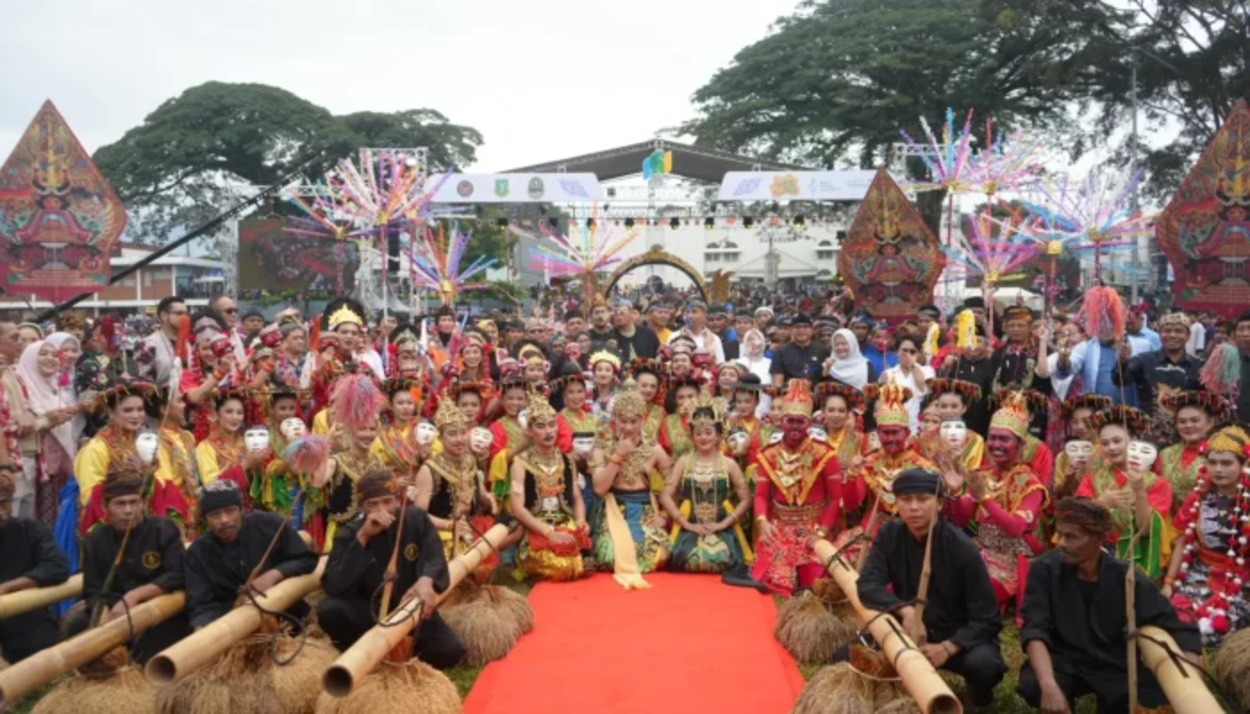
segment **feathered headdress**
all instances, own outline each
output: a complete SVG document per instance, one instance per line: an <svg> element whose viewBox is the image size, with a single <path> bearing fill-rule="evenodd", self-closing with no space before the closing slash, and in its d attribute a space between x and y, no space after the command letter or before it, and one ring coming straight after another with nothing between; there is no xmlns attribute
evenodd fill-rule
<svg viewBox="0 0 1250 714"><path fill-rule="evenodd" d="M913 393L909 388L896 384L879 385L871 384L866 386L865 393L868 398L876 400L874 413L878 426L901 426L910 428L910 415L906 407L906 402L911 399Z"/></svg>
<svg viewBox="0 0 1250 714"><path fill-rule="evenodd" d="M848 408L855 409L863 406L865 399L863 392L851 386L835 381L828 381L817 385L816 393L822 404L831 396L837 395L842 397L847 402Z"/></svg>
<svg viewBox="0 0 1250 714"><path fill-rule="evenodd" d="M1143 434L1149 429L1150 419L1146 414L1132 407L1117 405L1096 413L1090 418L1090 427L1096 431L1106 426L1115 424L1124 425L1132 436L1137 436Z"/></svg>
<svg viewBox="0 0 1250 714"><path fill-rule="evenodd" d="M1174 412L1185 407L1195 407L1201 409L1211 416L1218 419L1226 417L1230 409L1230 402L1223 395L1209 391L1186 390L1168 393L1160 397L1160 401L1165 408Z"/></svg>
<svg viewBox="0 0 1250 714"><path fill-rule="evenodd" d="M1241 368L1240 352L1233 344L1223 343L1214 348L1200 372L1199 380L1203 387L1213 392L1220 393L1234 394L1240 390ZM1243 418L1250 415L1242 415Z"/></svg>
<svg viewBox="0 0 1250 714"><path fill-rule="evenodd" d="M783 415L799 415L810 417L813 411L813 400L810 382L802 379L791 379L788 383L780 410Z"/></svg>
<svg viewBox="0 0 1250 714"><path fill-rule="evenodd" d="M1110 336L1118 339L1125 337L1127 312L1124 300L1114 288L1103 286L1094 286L1086 292L1080 313L1082 315L1089 334L1096 337Z"/></svg>
<svg viewBox="0 0 1250 714"><path fill-rule="evenodd" d="M1015 391L1005 395L1000 399L1001 406L994 412L989 425L990 429L998 428L1007 430L1023 441L1029 434L1030 412L1028 407L1027 398L1023 392Z"/></svg>
<svg viewBox="0 0 1250 714"><path fill-rule="evenodd" d="M964 309L957 314L955 321L955 340L957 348L968 349L975 347L976 343L976 317L972 310L968 309Z"/></svg>
<svg viewBox="0 0 1250 714"><path fill-rule="evenodd" d="M1059 405L1059 415L1066 420L1071 418L1077 408L1085 408L1093 412L1097 412L1110 408L1113 404L1112 398L1092 393L1088 393L1069 397Z"/></svg>
<svg viewBox="0 0 1250 714"><path fill-rule="evenodd" d="M304 438L294 441L283 451L282 458L288 468L294 473L305 476L310 476L319 472L328 461L331 449L331 442L329 438L321 435L310 435Z"/></svg>
<svg viewBox="0 0 1250 714"><path fill-rule="evenodd" d="M980 386L972 382L957 379L935 378L927 381L926 385L932 398L936 398L942 394L951 393L959 395L965 404L981 397L981 391Z"/></svg>
<svg viewBox="0 0 1250 714"><path fill-rule="evenodd" d="M333 423L342 425L349 433L376 425L380 411L386 401L371 378L363 374L347 374L338 378L331 393L330 414Z"/></svg>

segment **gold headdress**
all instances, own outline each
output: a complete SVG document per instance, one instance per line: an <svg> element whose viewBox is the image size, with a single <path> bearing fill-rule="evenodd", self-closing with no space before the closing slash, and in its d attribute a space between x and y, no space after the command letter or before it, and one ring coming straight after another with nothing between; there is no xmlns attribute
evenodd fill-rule
<svg viewBox="0 0 1250 714"><path fill-rule="evenodd" d="M444 399L439 402L435 417L435 423L440 432L450 428L470 429L473 425L456 404L454 400Z"/></svg>
<svg viewBox="0 0 1250 714"><path fill-rule="evenodd" d="M529 394L528 399L527 412L528 424L532 426L539 420L554 419L558 416L546 398L538 392L534 391Z"/></svg>
<svg viewBox="0 0 1250 714"><path fill-rule="evenodd" d="M590 355L588 363L592 369L598 362L607 362L611 364L618 373L620 371L621 365L619 357L614 353L608 350L600 350Z"/></svg>
<svg viewBox="0 0 1250 714"><path fill-rule="evenodd" d="M612 413L613 419L625 419L637 417L645 417L647 410L647 403L632 380L628 380L613 400Z"/></svg>
<svg viewBox="0 0 1250 714"><path fill-rule="evenodd" d="M1229 426L1220 430L1207 439L1206 446L1208 451L1220 451L1232 453L1243 463L1247 460L1247 448L1250 444L1250 438L1244 430L1237 426Z"/></svg>
<svg viewBox="0 0 1250 714"><path fill-rule="evenodd" d="M694 403L691 411L690 428L702 426L715 426L721 423L723 418L722 409L722 403L706 392L701 392Z"/></svg>
<svg viewBox="0 0 1250 714"><path fill-rule="evenodd" d="M905 403L912 398L912 392L909 388L896 384L878 385L868 385L865 390L866 395L871 399L877 400L874 412L878 426L901 426L910 428L910 416Z"/></svg>
<svg viewBox="0 0 1250 714"><path fill-rule="evenodd" d="M1025 395L1020 392L1013 392L1003 396L1000 408L993 414L989 427L990 429L999 428L1007 430L1022 440L1026 438L1029 432L1030 415Z"/></svg>
<svg viewBox="0 0 1250 714"><path fill-rule="evenodd" d="M810 417L813 411L813 400L809 381L800 379L791 379L788 384L783 404L780 408L782 415L798 415Z"/></svg>
<svg viewBox="0 0 1250 714"><path fill-rule="evenodd" d="M323 321L323 328L329 331L334 331L340 324L354 324L363 328L366 321L365 312L359 303L349 298L340 298L329 303L326 308Z"/></svg>

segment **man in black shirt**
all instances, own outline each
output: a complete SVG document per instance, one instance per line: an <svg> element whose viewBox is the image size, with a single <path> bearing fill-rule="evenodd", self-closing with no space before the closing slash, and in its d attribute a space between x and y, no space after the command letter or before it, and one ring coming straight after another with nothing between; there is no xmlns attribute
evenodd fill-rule
<svg viewBox="0 0 1250 714"><path fill-rule="evenodd" d="M1159 406L1157 398L1161 391L1171 392L1202 389L1199 374L1203 366L1203 361L1187 353L1186 346L1190 334L1188 318L1182 312L1163 316L1159 321L1162 349L1129 357L1127 342L1120 354L1120 362L1124 366L1122 370L1111 370L1112 382L1118 386L1137 386L1138 404L1144 412L1155 414Z"/></svg>
<svg viewBox="0 0 1250 714"><path fill-rule="evenodd" d="M87 606L71 618L66 629L70 636L79 634L90 626L90 619L98 609L103 613L98 624L126 616L127 611L150 599L185 588L184 549L179 528L165 517L144 517L142 496L143 476L133 471L109 473L102 490L107 523L92 530L83 542L83 599ZM131 645L132 659L141 664L190 633L190 626L185 610L143 631ZM103 590L124 540L125 550L109 590Z"/></svg>
<svg viewBox="0 0 1250 714"><path fill-rule="evenodd" d="M593 343L602 345L607 343L615 337L611 324L611 312L604 298L597 296L591 310L591 324L588 332Z"/></svg>
<svg viewBox="0 0 1250 714"><path fill-rule="evenodd" d="M657 357L661 345L658 336L646 325L637 323L637 313L629 300L619 299L613 306L612 317L615 329L613 336L616 344L617 353L623 364L631 363L638 358L653 359Z"/></svg>
<svg viewBox="0 0 1250 714"><path fill-rule="evenodd" d="M70 576L67 558L56 543L50 528L37 520L10 516L15 487L16 466L6 463L0 465L0 596L33 588L54 586L66 581ZM56 619L48 607L0 620L0 651L7 662L14 663L57 643L59 636Z"/></svg>
<svg viewBox="0 0 1250 714"><path fill-rule="evenodd" d="M821 367L829 356L829 350L813 340L813 323L811 317L805 314L801 314L794 317L791 321L792 340L784 344L773 357L770 368L774 386L779 387L792 379L803 379L815 383L821 380Z"/></svg>
<svg viewBox="0 0 1250 714"><path fill-rule="evenodd" d="M230 611L251 574L277 535L277 543L265 564L269 565L251 583L252 591L263 592L284 579L314 572L318 559L295 531L278 514L255 511L243 515L241 508L241 495L233 481L219 479L208 483L199 490L199 504L210 531L193 542L185 556L187 610L192 627L200 629ZM302 618L309 608L302 600L287 611Z"/></svg>
<svg viewBox="0 0 1250 714"><path fill-rule="evenodd" d="M399 487L391 472L378 469L365 475L355 485L360 514L337 532L322 582L327 598L318 605L318 622L340 650L347 649L375 624L373 602L381 590L396 542L400 538L394 583L388 611L394 611L400 604L417 597L423 604L421 625L413 631L415 656L434 667L442 669L454 666L464 657L464 647L458 638L435 611L437 596L449 587L450 577L441 539L425 510L409 505L404 512L401 534Z"/></svg>
<svg viewBox="0 0 1250 714"><path fill-rule="evenodd" d="M957 527L940 517L943 487L939 474L917 466L901 472L894 480L892 489L900 518L881 525L858 580L858 594L862 603L869 608L893 613L900 618L905 632L920 631L916 644L934 666L964 676L973 706L986 707L993 702L993 691L1007 670L998 642L1002 616L979 548ZM930 580L921 623L915 623L918 592L931 522L936 518L932 531Z"/></svg>
<svg viewBox="0 0 1250 714"><path fill-rule="evenodd" d="M1029 660L1020 673L1017 692L1032 706L1048 711L1075 711L1071 700L1088 693L1096 694L1098 712L1128 712L1126 585L1128 563L1118 560L1102 550L1106 536L1114 527L1109 511L1096 501L1080 498L1061 499L1055 507L1057 547L1030 562L1026 591L1020 612L1023 620L1019 638ZM1189 661L1196 663L1202 648L1200 632L1191 624L1183 623L1166 597L1146 574L1139 571L1135 579L1136 628L1152 625L1169 632ZM1140 705L1151 709L1168 703L1149 667L1137 666ZM1194 675L1200 671L1196 666L1188 673Z"/></svg>

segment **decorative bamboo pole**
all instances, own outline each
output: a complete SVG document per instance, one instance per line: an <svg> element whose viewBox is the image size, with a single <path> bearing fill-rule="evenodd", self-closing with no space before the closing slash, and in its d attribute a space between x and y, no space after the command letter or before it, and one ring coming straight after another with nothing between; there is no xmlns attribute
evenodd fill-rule
<svg viewBox="0 0 1250 714"><path fill-rule="evenodd" d="M1143 626L1140 631L1143 637L1137 638L1141 660L1155 676L1176 714L1206 714L1223 710L1208 688L1198 667L1185 660L1180 667L1168 654L1167 649L1178 654L1181 650L1169 633L1155 626ZM1166 649L1154 640L1165 643Z"/></svg>
<svg viewBox="0 0 1250 714"><path fill-rule="evenodd" d="M2 620L42 608L63 600L81 595L83 584L83 575L79 573L72 576L63 583L54 586L22 590L0 597L0 620Z"/></svg>

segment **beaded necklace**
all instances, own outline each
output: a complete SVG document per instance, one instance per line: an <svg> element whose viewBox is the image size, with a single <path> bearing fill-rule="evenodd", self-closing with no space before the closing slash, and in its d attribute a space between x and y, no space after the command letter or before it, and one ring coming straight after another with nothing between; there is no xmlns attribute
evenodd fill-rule
<svg viewBox="0 0 1250 714"><path fill-rule="evenodd" d="M1228 614L1234 603L1242 603L1243 581L1238 570L1224 580L1222 592L1212 592L1212 596L1196 607L1199 628L1205 634L1214 633L1222 635L1227 633L1230 626ZM1244 477L1239 481L1231 512L1233 535L1229 537L1225 554L1232 565L1239 569L1243 567L1250 552L1250 505L1247 501L1248 492L1247 481ZM1199 469L1199 483L1194 489L1196 497L1190 507L1190 519L1182 540L1183 554L1178 577L1183 583L1199 547L1201 508L1211 490L1212 485L1208 469L1205 463ZM1218 545L1213 544L1210 549L1218 551Z"/></svg>

